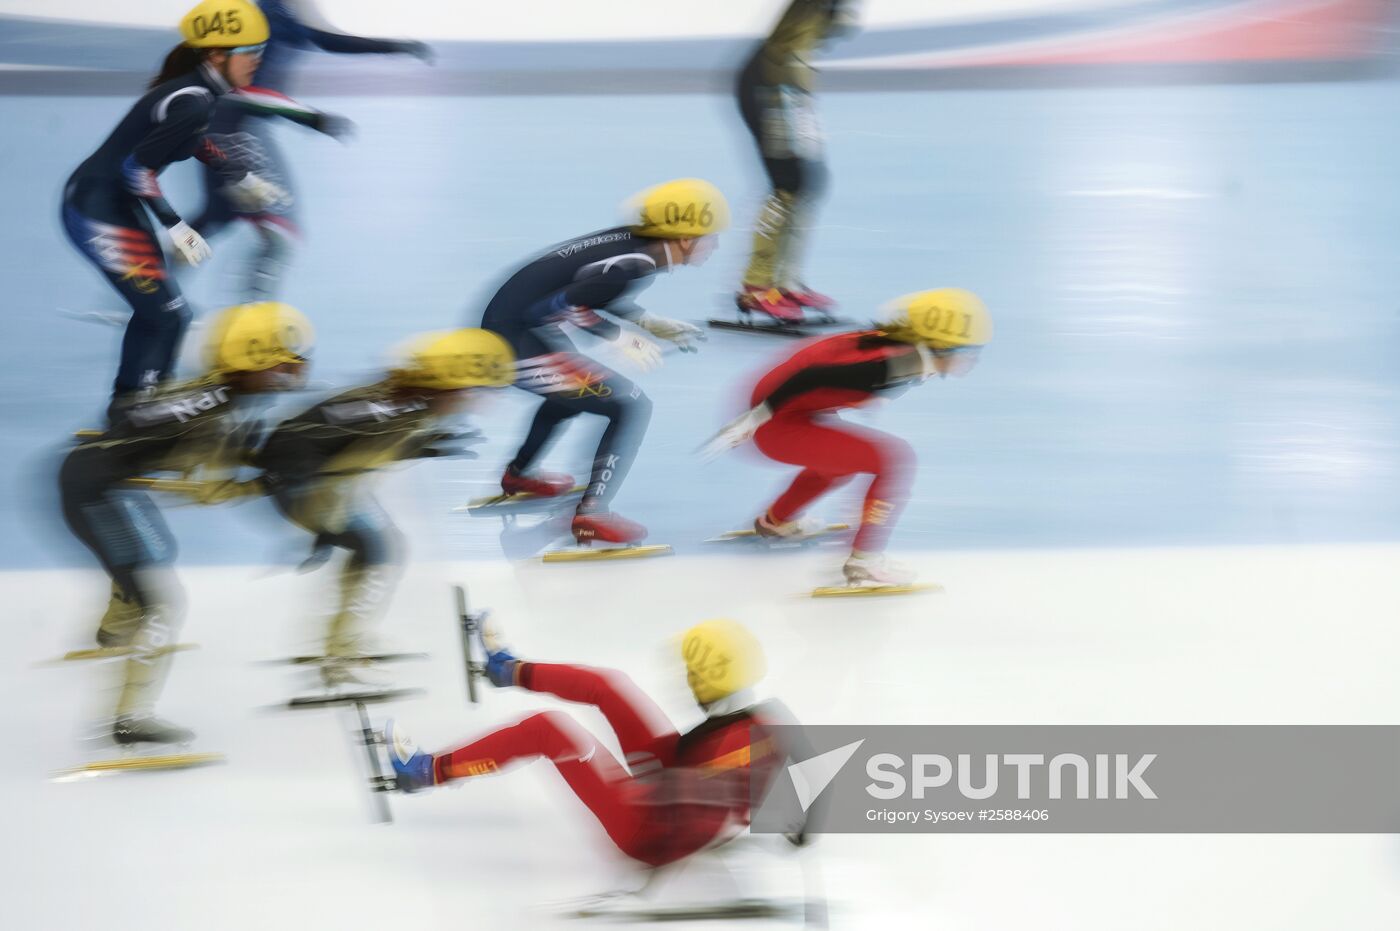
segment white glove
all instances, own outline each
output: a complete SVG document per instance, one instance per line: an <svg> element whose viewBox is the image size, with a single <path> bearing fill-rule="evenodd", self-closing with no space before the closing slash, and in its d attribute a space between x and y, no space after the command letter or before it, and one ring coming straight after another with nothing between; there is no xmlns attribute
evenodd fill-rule
<svg viewBox="0 0 1400 931"><path fill-rule="evenodd" d="M748 441L761 426L771 418L772 412L766 405L761 403L726 425L699 450L702 457L708 461Z"/></svg>
<svg viewBox="0 0 1400 931"><path fill-rule="evenodd" d="M242 213L258 213L270 210L284 209L290 206L292 201L290 193L284 188L259 176L249 171L240 181L224 186L224 192Z"/></svg>
<svg viewBox="0 0 1400 931"><path fill-rule="evenodd" d="M701 328L686 322L644 313L637 321L638 325L654 336L673 342L682 352L696 352L698 348L695 343L705 339L705 333Z"/></svg>
<svg viewBox="0 0 1400 931"><path fill-rule="evenodd" d="M644 372L657 368L662 364L662 355L660 349L654 342L639 334L633 333L624 329L613 342L614 348Z"/></svg>
<svg viewBox="0 0 1400 931"><path fill-rule="evenodd" d="M212 251L204 239L183 220L168 228L168 232L179 258L191 266L196 266L212 256Z"/></svg>

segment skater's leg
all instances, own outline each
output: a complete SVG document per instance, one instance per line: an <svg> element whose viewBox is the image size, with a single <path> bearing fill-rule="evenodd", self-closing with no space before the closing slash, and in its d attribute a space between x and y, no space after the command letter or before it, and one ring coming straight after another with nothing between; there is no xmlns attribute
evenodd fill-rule
<svg viewBox="0 0 1400 931"><path fill-rule="evenodd" d="M583 411L558 402L547 396L536 412L525 440L519 449L508 468L519 473L527 472L538 457L546 451L558 434L558 427L566 420L579 414Z"/></svg>
<svg viewBox="0 0 1400 931"><path fill-rule="evenodd" d="M755 445L767 456L777 461L805 466L789 486L769 507L767 515L773 523L783 523L794 519L814 501L833 488L849 480L854 473L839 470L825 454L824 446L832 440L824 431L829 429L819 424L809 414L778 415L761 426L754 436Z"/></svg>
<svg viewBox="0 0 1400 931"><path fill-rule="evenodd" d="M93 485L87 474L85 456L76 452L66 460L59 476L65 520L76 536L93 552L112 580L114 597L119 592L130 602L114 612L117 602L110 602L97 636L102 645L130 645L135 651L125 664L123 681L115 713L118 719L149 717L173 662L170 647L176 643L184 612L184 592L170 567L176 555L175 542L161 514L147 495L136 493L112 493Z"/></svg>
<svg viewBox="0 0 1400 931"><path fill-rule="evenodd" d="M344 549L350 554L341 571L339 607L327 627L324 649L326 657L352 657L362 652L362 641L370 625L385 609L395 589L401 569L404 538L375 498L351 481L323 480L279 491L278 504L284 514L316 536L318 543Z"/></svg>
<svg viewBox="0 0 1400 931"><path fill-rule="evenodd" d="M650 757L669 764L677 735L664 713L625 673L615 670L576 665L521 662L515 684L533 691L547 693L568 701L595 706L604 716L617 737L628 764L634 771Z"/></svg>
<svg viewBox="0 0 1400 931"><path fill-rule="evenodd" d="M114 383L114 394L118 396L153 386L169 377L191 315L188 306L168 272L161 246L157 241L150 220L136 208L108 211L110 218L94 219L68 204L63 215L65 229L71 241L96 266L133 309L122 343L120 365Z"/></svg>
<svg viewBox="0 0 1400 931"><path fill-rule="evenodd" d="M914 455L911 447L900 438L881 432L857 427L834 420L798 422L796 418L775 417L755 434L755 441L766 455L777 460L802 465L823 474L841 476L870 473L874 478L865 498L861 523L853 548L860 552L877 552L882 549L907 499L913 475Z"/></svg>
<svg viewBox="0 0 1400 931"><path fill-rule="evenodd" d="M287 268L300 242L300 230L289 216L265 213L247 217L257 232L258 244L251 258L244 286L244 297L250 301L265 301L274 299L279 291Z"/></svg>
<svg viewBox="0 0 1400 931"><path fill-rule="evenodd" d="M635 848L637 838L645 825L646 809L636 803L636 790L633 779L601 743L567 714L551 711L531 715L513 725L502 728L454 750L434 755L435 776L438 783L497 772L514 762L544 757L550 760L577 797L593 814L613 842L625 853Z"/></svg>

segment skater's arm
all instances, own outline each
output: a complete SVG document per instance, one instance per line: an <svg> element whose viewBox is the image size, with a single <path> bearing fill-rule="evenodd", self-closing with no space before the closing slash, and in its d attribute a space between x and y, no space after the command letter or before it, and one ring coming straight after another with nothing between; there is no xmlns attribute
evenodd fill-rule
<svg viewBox="0 0 1400 931"><path fill-rule="evenodd" d="M799 371L772 391L763 402L772 410L776 410L783 404L806 392L823 388L845 389L863 392L873 392L884 386L889 380L889 363L884 359L842 365L814 366Z"/></svg>
<svg viewBox="0 0 1400 931"><path fill-rule="evenodd" d="M268 13L278 21L274 34L285 40L293 40L302 47L309 45L333 54L393 54L400 53L426 56L426 46L418 42L352 36L336 31L310 0L287 0L266 6Z"/></svg>
<svg viewBox="0 0 1400 931"><path fill-rule="evenodd" d="M226 97L230 104L249 114L261 116L276 116L332 136L339 136L352 128L348 120L342 117L326 113L273 90L252 86L230 92Z"/></svg>
<svg viewBox="0 0 1400 931"><path fill-rule="evenodd" d="M133 149L122 165L123 180L128 191L144 201L162 225L168 228L180 223L181 219L166 200L157 180L159 172L168 164L189 158L200 150L212 107L212 96L206 92L175 95L161 104L156 125Z"/></svg>

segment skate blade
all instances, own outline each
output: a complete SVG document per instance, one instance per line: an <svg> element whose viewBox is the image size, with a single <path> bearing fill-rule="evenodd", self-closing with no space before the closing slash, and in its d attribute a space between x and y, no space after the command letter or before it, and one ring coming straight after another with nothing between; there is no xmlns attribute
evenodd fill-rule
<svg viewBox="0 0 1400 931"><path fill-rule="evenodd" d="M919 592L941 592L943 587L933 584L914 583L901 585L881 585L857 584L816 588L811 592L811 597L874 596L907 594Z"/></svg>
<svg viewBox="0 0 1400 931"><path fill-rule="evenodd" d="M467 512L484 509L491 509L529 502L557 500L581 494L586 490L586 486L576 485L567 491L555 496L547 496L527 493L505 494L474 499L464 505L453 508L453 512Z"/></svg>
<svg viewBox="0 0 1400 931"><path fill-rule="evenodd" d="M672 554L672 547L663 544L597 548L584 548L560 550L546 553L541 557L543 562L548 563L609 560L643 558L668 555Z"/></svg>
<svg viewBox="0 0 1400 931"><path fill-rule="evenodd" d="M430 658L429 654L421 652L392 652L390 653L362 654L351 657L331 657L323 655L301 655L257 661L261 665L321 665L331 661L352 665L367 665L375 663L386 663L410 661L423 661Z"/></svg>
<svg viewBox="0 0 1400 931"><path fill-rule="evenodd" d="M330 707L339 705L380 703L423 696L425 692L421 689L412 688L408 689L377 689L352 691L348 690L334 693L300 696L292 698L280 707L290 710L299 710Z"/></svg>
<svg viewBox="0 0 1400 931"><path fill-rule="evenodd" d="M805 328L811 324L805 322L801 324L757 324L717 318L712 318L706 321L709 326L713 328L760 334L776 335L794 338L807 338L813 335L811 331Z"/></svg>
<svg viewBox="0 0 1400 931"><path fill-rule="evenodd" d="M104 660L126 658L135 655L158 656L176 652L180 652L198 649L198 643L179 643L160 647L153 650L141 650L132 646L94 648L70 651L57 660L50 661L50 664L73 661Z"/></svg>
<svg viewBox="0 0 1400 931"><path fill-rule="evenodd" d="M715 537L708 539L704 542L725 542L741 540L750 541L761 541L776 545L787 544L796 544L818 539L824 536L849 530L851 525L843 523L834 523L814 532L792 537L760 537L756 530L752 528L725 532Z"/></svg>
<svg viewBox="0 0 1400 931"><path fill-rule="evenodd" d="M97 761L55 773L52 780L60 782L73 781L124 772L156 771L182 769L224 763L226 758L221 753L201 752L143 756L135 756Z"/></svg>
<svg viewBox="0 0 1400 931"><path fill-rule="evenodd" d="M73 438L79 440L93 439L102 437L104 434L103 430L88 428L90 429L82 429L74 431Z"/></svg>
<svg viewBox="0 0 1400 931"><path fill-rule="evenodd" d="M578 919L611 919L632 922L667 922L729 920L780 919L803 915L802 903L761 900L742 900L726 903L660 905L643 900L633 901L628 897L623 899L576 905L566 905L560 909L565 916Z"/></svg>

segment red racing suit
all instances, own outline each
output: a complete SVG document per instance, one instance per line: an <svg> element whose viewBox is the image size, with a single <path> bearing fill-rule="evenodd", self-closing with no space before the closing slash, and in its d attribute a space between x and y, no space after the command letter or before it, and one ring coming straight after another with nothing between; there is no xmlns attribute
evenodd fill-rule
<svg viewBox="0 0 1400 931"><path fill-rule="evenodd" d="M767 702L728 715L714 716L685 734L677 733L660 709L623 673L612 670L562 664L520 663L516 682L523 688L598 707L616 735L625 758L625 765L570 715L557 711L542 711L433 758L437 782L494 773L514 762L548 758L577 798L590 810L614 844L626 855L654 867L670 863L732 837L749 824L752 784L766 787L786 757L765 725L793 722L779 703Z"/></svg>
<svg viewBox="0 0 1400 931"><path fill-rule="evenodd" d="M877 393L909 382L892 377L890 361L917 351L912 346L885 338L877 330L839 334L811 341L759 380L750 398L752 405L767 404L773 416L754 433L754 443L768 458L804 467L789 486L769 507L768 516L774 522L790 521L821 495L861 473L874 476L865 498L860 525L853 548L868 553L882 550L909 493L914 463L913 449L899 437L844 423L834 412L868 403Z"/></svg>

